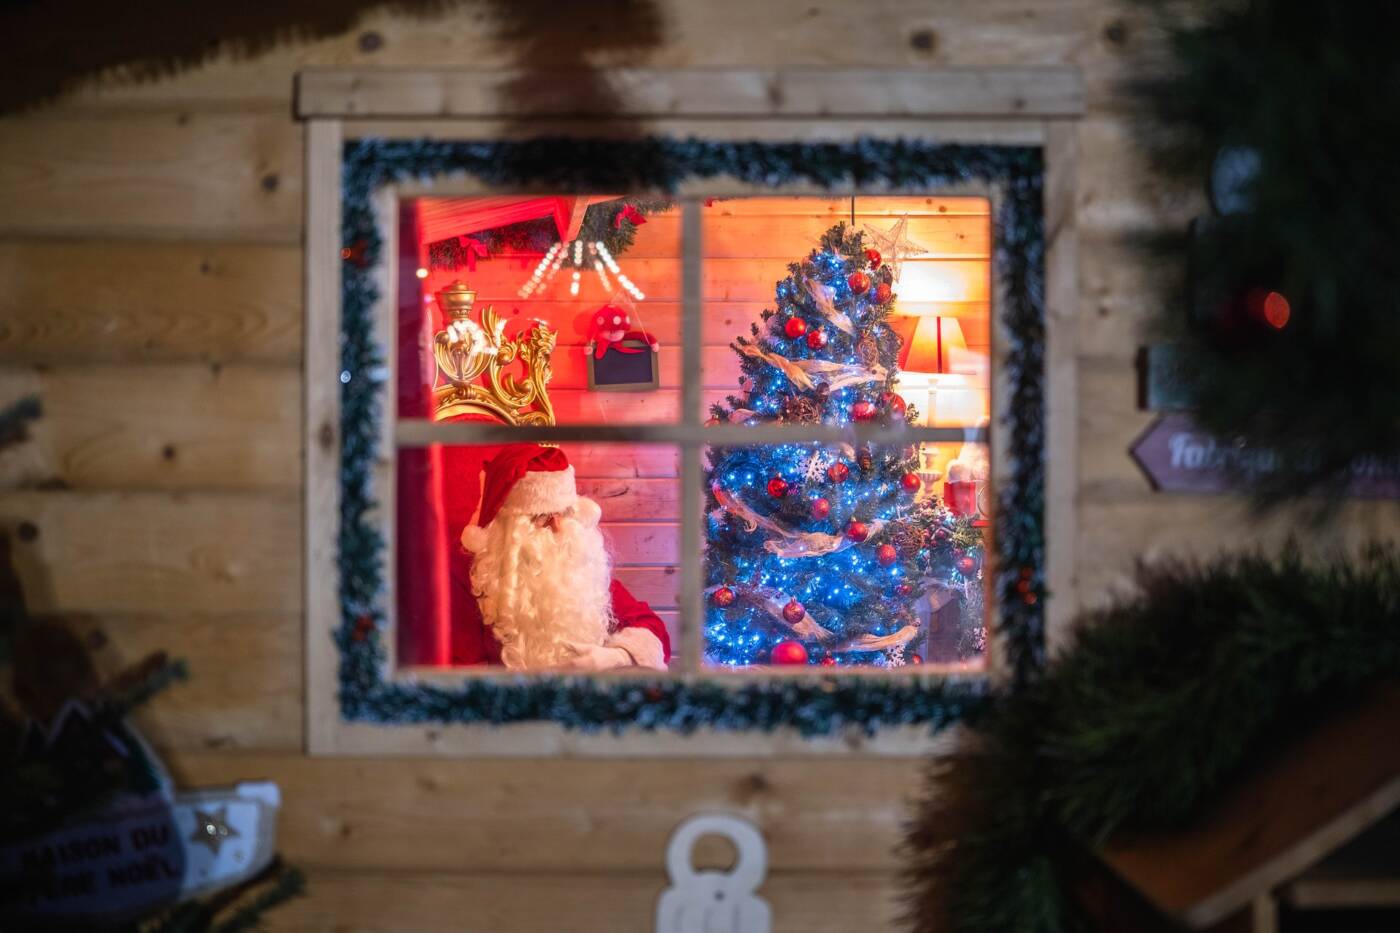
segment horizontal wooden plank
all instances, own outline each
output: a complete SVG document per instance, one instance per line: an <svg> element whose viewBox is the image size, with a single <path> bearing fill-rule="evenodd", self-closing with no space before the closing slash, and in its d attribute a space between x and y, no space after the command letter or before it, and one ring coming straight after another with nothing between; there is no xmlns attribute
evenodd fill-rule
<svg viewBox="0 0 1400 933"><path fill-rule="evenodd" d="M295 752L303 745L303 669L301 649L302 618L297 612L235 613L179 610L160 614L81 613L65 616L63 620L91 649L91 655L101 675L109 677L155 650L186 661L190 675L138 709L133 720L149 742L161 749L254 748Z"/></svg>
<svg viewBox="0 0 1400 933"><path fill-rule="evenodd" d="M523 119L569 117L713 116L766 118L859 116L1054 117L1076 116L1084 109L1080 77L1073 69L968 70L846 69L786 67L778 69L656 69L616 67L601 73L565 70L439 71L371 69L303 71L298 77L295 105L299 117L487 117L506 112ZM608 90L600 94L599 78Z"/></svg>
<svg viewBox="0 0 1400 933"><path fill-rule="evenodd" d="M1125 237L1147 234L1183 232L1192 218L1207 210L1204 185L1186 186L1171 184L1153 172L1139 136L1142 126L1119 116L1088 118L1079 124L1079 155L1077 198L1077 223L1081 232L1093 237Z"/></svg>
<svg viewBox="0 0 1400 933"><path fill-rule="evenodd" d="M581 864L573 872L523 875L508 873L440 874L314 870L308 874L307 895L268 914L262 928L275 933L336 930L345 933L397 933L401 931L472 933L608 933L653 930L657 899L667 885L663 849L656 849L651 870L623 873L598 873ZM772 908L774 933L846 933L857 929L874 933L899 929L900 900L897 879L889 872L793 872L773 871L757 893Z"/></svg>
<svg viewBox="0 0 1400 933"><path fill-rule="evenodd" d="M0 342L0 362L140 362L202 360L220 362L243 360L289 363L300 361L302 324L301 251L296 245L273 246L204 242L123 242L119 240L9 240L0 240Z"/></svg>
<svg viewBox="0 0 1400 933"><path fill-rule="evenodd" d="M1185 321L1186 308L1179 304L1184 298L1186 274L1182 258L1169 256L1134 237L1097 236L1082 242L1079 251L1080 283L1080 312L1077 324L1077 352L1086 357L1117 358L1125 368L1130 365L1135 349L1150 338L1162 314ZM1184 228L1176 232L1184 236Z"/></svg>
<svg viewBox="0 0 1400 933"><path fill-rule="evenodd" d="M805 244L805 250L815 249L824 233L837 222L852 223L851 200L800 198L796 204L777 206L772 199L746 199L718 200L703 209L702 258L707 259L766 257L790 262L803 258L805 251L791 255L775 255L779 247L792 243ZM867 225L886 231L896 219L895 208L885 203L909 204L907 236L924 250L922 258L986 258L990 253L990 220L986 214L952 213L947 202L926 198L890 198L870 196L856 198L855 229L860 230ZM681 255L679 209L649 215L621 259L675 258ZM730 207L744 200L757 200L774 213L755 213ZM540 253L520 254L505 248L491 255L492 260L529 254L537 263Z"/></svg>
<svg viewBox="0 0 1400 933"><path fill-rule="evenodd" d="M86 489L277 489L294 492L300 486L302 422L296 403L301 393L301 372L294 366L167 364L139 366L67 364L39 369L0 368L0 405L30 393L38 395L44 406L44 416L34 424L32 442L0 459L0 482Z"/></svg>
<svg viewBox="0 0 1400 933"><path fill-rule="evenodd" d="M0 525L13 542L14 562L33 612L158 613L193 612L297 612L303 606L301 498L294 494L6 492L0 495Z"/></svg>
<svg viewBox="0 0 1400 933"><path fill-rule="evenodd" d="M650 604L653 609L676 609L679 605L679 596L681 581L681 576L677 567L617 567L614 573L614 578L621 583L637 598Z"/></svg>
<svg viewBox="0 0 1400 933"><path fill-rule="evenodd" d="M581 482L594 479L670 478L679 476L679 448L665 445L623 444L597 444L563 443L561 447Z"/></svg>
<svg viewBox="0 0 1400 933"><path fill-rule="evenodd" d="M435 759L308 758L293 754L188 750L168 756L187 787L262 778L278 781L284 801L279 822L279 848L291 862L310 868L532 872L575 869L586 864L590 871L660 870L660 854L675 825L688 814L708 811L735 812L755 821L767 838L773 867L794 870L895 870L899 863L894 852L923 763L916 759L807 760L731 759L708 761L702 769L685 760L585 760Z"/></svg>
<svg viewBox="0 0 1400 933"><path fill-rule="evenodd" d="M677 520L679 516L680 484L678 479L578 479L577 484L579 494L594 499L603 508L603 522L614 523L639 519L656 521L661 520Z"/></svg>
<svg viewBox="0 0 1400 933"><path fill-rule="evenodd" d="M955 302L987 302L990 296L989 263L984 259L918 259L904 260L896 294L907 300ZM707 260L702 267L702 297L705 302L774 302L776 284L789 275L787 264L806 255L804 248L791 255L769 258L718 258ZM426 280L427 291L435 291L458 279L464 279L477 289L477 304L501 305L501 310L523 303L517 291L537 267L539 256L501 255L479 265L475 275L435 270ZM680 301L680 258L632 259L625 255L618 260L622 270L646 296L647 301ZM605 290L591 271L583 275L580 302L593 310L612 295L611 289ZM542 300L563 301L569 298L570 277L561 272L535 295Z"/></svg>
<svg viewBox="0 0 1400 933"><path fill-rule="evenodd" d="M545 320L558 333L558 347L583 347L588 340L590 324L603 299L595 295L579 301L552 300L536 301L505 298L481 299L478 308L490 306L507 321L507 333L512 335L531 318ZM727 347L737 335L749 336L751 323L761 323L762 310L776 306L771 298L766 301L707 301L702 303L703 342L706 347ZM678 346L681 332L681 307L679 301L655 301L649 298L637 310L633 323L657 338L663 348ZM958 318L969 345L986 345L990 343L990 303L986 301L950 302L939 302L939 314Z"/></svg>
<svg viewBox="0 0 1400 933"><path fill-rule="evenodd" d="M677 523L653 522L645 523L619 522L612 520L605 507L604 515L608 520L602 527L614 556L615 568L619 570L624 566L647 566L678 570L680 529Z"/></svg>
<svg viewBox="0 0 1400 933"><path fill-rule="evenodd" d="M301 128L287 118L180 113L131 115L120 118L90 120L49 117L7 120L0 136L0 235L46 235L124 237L208 237L226 240L296 243L302 224Z"/></svg>
<svg viewBox="0 0 1400 933"><path fill-rule="evenodd" d="M1360 547L1372 541L1393 538L1400 525L1400 502L1344 501L1331 507L1331 521L1323 525L1309 524L1304 509L1285 509L1259 517L1245 498L1229 496L1191 496L1148 493L1130 499L1094 500L1087 489L1080 492L1078 577L1084 605L1101 604L1115 594L1132 592L1136 563L1176 559L1211 560L1227 553L1254 550L1276 552L1291 541L1298 541L1305 552L1319 556ZM1309 528L1307 536L1299 539L1299 528Z"/></svg>

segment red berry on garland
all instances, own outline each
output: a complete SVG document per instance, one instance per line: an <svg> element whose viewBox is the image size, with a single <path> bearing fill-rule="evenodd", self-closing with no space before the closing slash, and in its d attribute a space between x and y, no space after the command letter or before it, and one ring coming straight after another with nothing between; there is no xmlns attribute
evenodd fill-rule
<svg viewBox="0 0 1400 933"><path fill-rule="evenodd" d="M352 634L352 639L357 642L363 642L374 628L374 623L373 618L369 615L360 615L356 619L354 628Z"/></svg>
<svg viewBox="0 0 1400 933"><path fill-rule="evenodd" d="M905 417L907 406L905 400L899 395L894 393L886 392L881 395L881 403L890 413L894 417L901 420Z"/></svg>
<svg viewBox="0 0 1400 933"><path fill-rule="evenodd" d="M908 663L913 664L922 664L923 660L922 656L916 653L913 653L908 658Z"/></svg>
<svg viewBox="0 0 1400 933"><path fill-rule="evenodd" d="M862 543L869 537L869 527L862 522L853 519L848 525L845 532L847 537L855 543Z"/></svg>
<svg viewBox="0 0 1400 933"><path fill-rule="evenodd" d="M902 598L906 598L913 594L913 587L908 583L900 583L895 589L895 595Z"/></svg>
<svg viewBox="0 0 1400 933"><path fill-rule="evenodd" d="M900 483L904 491L910 493L917 493L921 487L921 480L918 474L911 472L906 472L901 477Z"/></svg>
<svg viewBox="0 0 1400 933"><path fill-rule="evenodd" d="M806 321L799 317L790 317L786 322L784 326L784 330L787 337L791 339L796 339L801 337L808 332L808 326Z"/></svg>
<svg viewBox="0 0 1400 933"><path fill-rule="evenodd" d="M878 268L882 261L881 254L876 250L871 248L865 250L865 258L872 269Z"/></svg>
<svg viewBox="0 0 1400 933"><path fill-rule="evenodd" d="M782 613L785 620L791 624L796 625L802 621L806 614L805 607L795 599L791 599L783 608Z"/></svg>
<svg viewBox="0 0 1400 933"><path fill-rule="evenodd" d="M810 508L812 517L816 519L824 519L830 514L830 502L825 498L817 498L812 500Z"/></svg>
<svg viewBox="0 0 1400 933"><path fill-rule="evenodd" d="M819 350L826 346L828 339L827 334L819 327L808 332L806 336L806 341L809 348L815 350Z"/></svg>
<svg viewBox="0 0 1400 933"><path fill-rule="evenodd" d="M770 496L774 498L782 498L786 496L789 488L788 482L779 476L775 476L768 481L767 486L767 491Z"/></svg>
<svg viewBox="0 0 1400 933"><path fill-rule="evenodd" d="M856 421L865 422L874 420L878 414L878 410L873 403L865 400L862 400L855 403L851 409L851 417Z"/></svg>
<svg viewBox="0 0 1400 933"><path fill-rule="evenodd" d="M793 640L787 640L778 643L772 648L770 656L771 663L778 665L803 665L808 663L808 652L800 642Z"/></svg>
<svg viewBox="0 0 1400 933"><path fill-rule="evenodd" d="M887 543L880 545L877 549L877 559L881 566L888 566L894 563L898 558L898 554L897 549L892 545Z"/></svg>
<svg viewBox="0 0 1400 933"><path fill-rule="evenodd" d="M849 469L843 462L835 462L827 470L827 477L834 483L840 484L846 480L849 474Z"/></svg>
<svg viewBox="0 0 1400 933"><path fill-rule="evenodd" d="M892 290L890 284L881 282L877 285L875 290L874 297L877 304L886 304L892 299Z"/></svg>
<svg viewBox="0 0 1400 933"><path fill-rule="evenodd" d="M821 659L820 664L822 666L834 666L837 664L836 659L830 656L826 656Z"/></svg>
<svg viewBox="0 0 1400 933"><path fill-rule="evenodd" d="M857 271L848 276L847 283L853 294L860 295L867 291L871 285L871 280L869 276L863 272Z"/></svg>
<svg viewBox="0 0 1400 933"><path fill-rule="evenodd" d="M714 606L721 608L725 608L733 604L736 598L735 591L728 587L720 587L711 593L711 601Z"/></svg>
<svg viewBox="0 0 1400 933"><path fill-rule="evenodd" d="M965 577L970 577L975 574L977 567L977 562L972 556L964 556L957 561L956 566L959 573Z"/></svg>

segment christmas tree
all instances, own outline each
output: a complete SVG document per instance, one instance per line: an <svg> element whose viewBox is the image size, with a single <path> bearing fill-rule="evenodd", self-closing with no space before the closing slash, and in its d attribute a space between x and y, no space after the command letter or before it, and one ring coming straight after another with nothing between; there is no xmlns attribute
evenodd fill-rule
<svg viewBox="0 0 1400 933"><path fill-rule="evenodd" d="M916 609L958 603L962 611L956 660L982 649L980 532L968 517L955 515L923 490L914 446L787 444L709 448L707 480L706 656L709 664L900 664L917 660L929 622ZM715 421L895 425L918 418L895 391L900 337L890 325L895 274L875 250L863 247L861 234L840 223L826 232L806 260L788 265L790 274L776 285L776 308L731 345L741 359L743 393L713 407Z"/></svg>

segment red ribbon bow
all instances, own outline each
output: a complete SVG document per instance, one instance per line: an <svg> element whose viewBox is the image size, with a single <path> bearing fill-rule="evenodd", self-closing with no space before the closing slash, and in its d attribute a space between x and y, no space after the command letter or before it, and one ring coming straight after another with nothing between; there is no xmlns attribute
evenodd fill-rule
<svg viewBox="0 0 1400 933"><path fill-rule="evenodd" d="M458 236L459 244L465 253L468 270L475 272L477 258L489 258L490 254L486 246L478 240L464 236Z"/></svg>
<svg viewBox="0 0 1400 933"><path fill-rule="evenodd" d="M626 221L631 222L635 227L647 223L645 216L633 206L629 204L625 204L621 210L614 218L614 225L615 229L620 229L623 222Z"/></svg>

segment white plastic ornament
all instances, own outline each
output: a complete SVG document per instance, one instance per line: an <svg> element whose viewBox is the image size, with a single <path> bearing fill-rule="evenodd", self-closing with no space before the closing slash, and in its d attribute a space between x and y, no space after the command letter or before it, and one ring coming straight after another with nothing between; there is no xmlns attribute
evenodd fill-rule
<svg viewBox="0 0 1400 933"><path fill-rule="evenodd" d="M658 899L655 933L772 933L771 908L755 894L766 875L766 845L760 833L751 823L733 816L714 814L694 817L680 825L671 838L667 852L667 869L671 884ZM695 841L706 835L718 835L730 839L737 853L734 867L728 871L696 871L691 860Z"/></svg>

